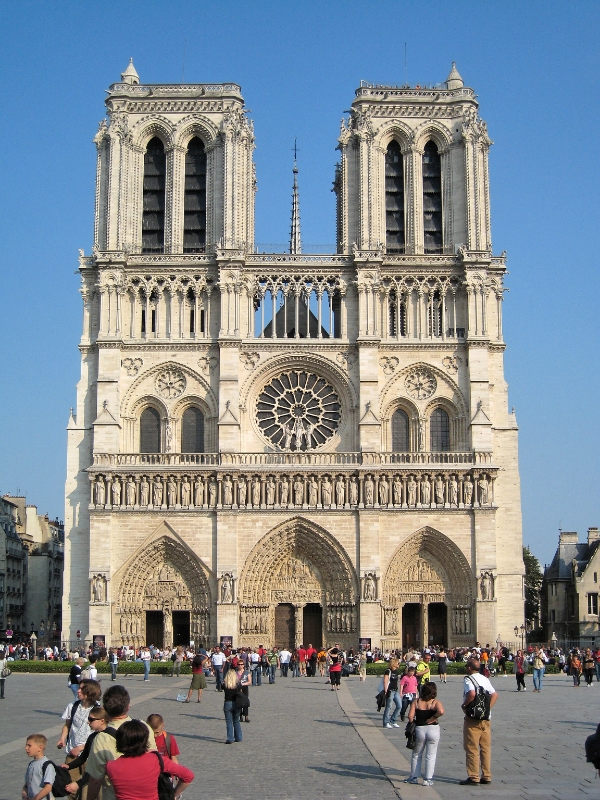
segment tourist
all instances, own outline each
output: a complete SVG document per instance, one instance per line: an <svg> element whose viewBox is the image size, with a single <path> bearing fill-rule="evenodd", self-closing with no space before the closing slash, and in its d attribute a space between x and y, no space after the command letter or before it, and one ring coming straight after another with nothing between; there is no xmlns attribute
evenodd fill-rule
<svg viewBox="0 0 600 800"><path fill-rule="evenodd" d="M291 658L291 652L285 647L279 651L279 660L281 672L281 677L288 678L288 671Z"/></svg>
<svg viewBox="0 0 600 800"><path fill-rule="evenodd" d="M108 660L111 670L111 681L115 681L117 673L118 665L119 660L117 651L111 647L108 654Z"/></svg>
<svg viewBox="0 0 600 800"><path fill-rule="evenodd" d="M207 687L206 679L204 673L204 664L208 661L207 656L200 654L196 654L191 662L192 672L192 680L185 703L190 703L193 692L197 690L198 694L197 703L201 702L203 690Z"/></svg>
<svg viewBox="0 0 600 800"><path fill-rule="evenodd" d="M359 654L358 673L359 671L360 681L362 682L366 681L366 676L367 656L365 651L361 651ZM320 659L321 653L319 653L319 667L322 675L324 675L324 664L322 670L321 663ZM323 652L326 659L326 654L324 651L320 651Z"/></svg>
<svg viewBox="0 0 600 800"><path fill-rule="evenodd" d="M172 666L171 677L175 676L180 677L181 666L185 658L184 647L178 646L173 653L171 657L172 662Z"/></svg>
<svg viewBox="0 0 600 800"><path fill-rule="evenodd" d="M278 653L275 647L271 647L266 655L268 666L268 676L269 684L274 684L276 679L276 670L280 665Z"/></svg>
<svg viewBox="0 0 600 800"><path fill-rule="evenodd" d="M306 650L302 644L297 650L298 662L300 676L306 676Z"/></svg>
<svg viewBox="0 0 600 800"><path fill-rule="evenodd" d="M164 725L164 720L161 715L156 713L148 716L146 721L154 733L156 747L161 756L165 756L172 760L174 763L179 764L177 756L181 753L180 752L175 736L166 732Z"/></svg>
<svg viewBox="0 0 600 800"><path fill-rule="evenodd" d="M210 658L212 669L216 679L216 691L222 691L223 671L224 665L226 661L226 657L224 653L222 653L220 647L216 646Z"/></svg>
<svg viewBox="0 0 600 800"><path fill-rule="evenodd" d="M476 659L470 659L466 664L466 674L463 686L463 701L461 707L465 714L463 725L463 745L466 755L467 779L460 781L460 785L490 784L492 779L491 770L491 712L486 719L475 719L469 715L469 705L475 699L480 687L488 695L490 711L497 701L498 696L489 679L479 674L480 662Z"/></svg>
<svg viewBox="0 0 600 800"><path fill-rule="evenodd" d="M106 772L117 800L158 800L158 781L161 770L180 779L173 792L176 799L194 779L194 773L188 769L156 751L148 752L149 730L147 725L139 720L131 720L122 724L116 732L116 746L121 757L106 763ZM103 791L103 800L106 796Z"/></svg>
<svg viewBox="0 0 600 800"><path fill-rule="evenodd" d="M438 667L438 674L440 678L440 682L447 683L447 665L448 657L444 647L442 647L438 653L437 657Z"/></svg>
<svg viewBox="0 0 600 800"><path fill-rule="evenodd" d="M340 682L342 667L342 660L343 658L339 644L335 645L327 651L327 653L330 659L329 676L331 685L331 691L340 690Z"/></svg>
<svg viewBox="0 0 600 800"><path fill-rule="evenodd" d="M253 686L260 686L262 682L262 672L259 653L255 649L251 649L249 658L250 664L251 681Z"/></svg>
<svg viewBox="0 0 600 800"><path fill-rule="evenodd" d="M242 692L248 700L248 704L241 709L241 715L246 723L250 722L248 714L249 704L250 706L249 695L250 676L243 662L240 660L236 669L238 680L239 680Z"/></svg>
<svg viewBox="0 0 600 800"><path fill-rule="evenodd" d="M396 721L402 705L401 698L399 691L399 663L397 658L390 658L389 667L384 673L383 680L383 688L386 699L386 703L383 716L383 728L400 728ZM395 706L392 714L392 706Z"/></svg>
<svg viewBox="0 0 600 800"><path fill-rule="evenodd" d="M142 660L144 668L144 681L149 681L149 677L152 657L150 649L147 647L142 647L140 654L140 659Z"/></svg>
<svg viewBox="0 0 600 800"><path fill-rule="evenodd" d="M570 662L569 667L570 673L573 679L574 688L579 688L580 684L582 669L582 663L579 657L578 651L574 651L570 657Z"/></svg>
<svg viewBox="0 0 600 800"><path fill-rule="evenodd" d="M548 659L542 647L540 647L536 652L532 661L533 669L533 678L534 692L540 692L542 689L542 683L546 664ZM590 681L593 680L594 666L594 662L593 657L590 652L591 668L591 672Z"/></svg>
<svg viewBox="0 0 600 800"><path fill-rule="evenodd" d="M400 689L401 704L400 719L404 723L406 711L417 695L418 685L417 679L415 675L416 665L414 662L409 662L406 667L405 671L401 678L399 683Z"/></svg>
<svg viewBox="0 0 600 800"><path fill-rule="evenodd" d="M6 655L6 651L2 650L0 653L0 699L5 699L5 686L6 678L2 676L3 670L8 668L8 663Z"/></svg>
<svg viewBox="0 0 600 800"><path fill-rule="evenodd" d="M299 672L299 662L298 651L295 647L292 651L290 662L290 666L292 673L292 677L299 677L300 673Z"/></svg>
<svg viewBox="0 0 600 800"><path fill-rule="evenodd" d="M414 784L418 783L418 778L421 774L422 759L425 752L425 770L423 786L432 786L438 745L440 736L440 729L438 720L444 713L443 705L437 698L437 686L432 682L427 682L421 689L420 697L414 699L409 710L409 722L415 722L416 726L415 734L416 738L415 746L412 753L410 775L404 782Z"/></svg>
<svg viewBox="0 0 600 800"><path fill-rule="evenodd" d="M230 744L242 741L242 730L240 722L241 712L241 708L237 706L236 699L242 689L241 682L236 671L232 669L227 672L223 681L224 695L224 705L223 707L226 724L227 737L226 744Z"/></svg>
<svg viewBox="0 0 600 800"><path fill-rule="evenodd" d="M45 756L45 749L47 745L47 738L42 734L34 734L27 737L25 749L27 754L32 760L28 765L25 776L25 782L22 792L23 800L35 798L40 800L44 797L52 797L52 785L55 779L56 771L51 761L47 767L44 763L50 760Z"/></svg>
<svg viewBox="0 0 600 800"><path fill-rule="evenodd" d="M431 672L430 666L431 656L429 652L424 652L417 662L416 673L416 677L420 687L430 680Z"/></svg>
<svg viewBox="0 0 600 800"><path fill-rule="evenodd" d="M586 684L589 688L593 686L593 677L595 670L595 664L594 657L590 648L587 648L583 657L583 672L585 676Z"/></svg>
<svg viewBox="0 0 600 800"><path fill-rule="evenodd" d="M83 658L77 658L69 673L68 680L68 685L73 693L75 701L78 699L78 692L82 669L85 662Z"/></svg>
<svg viewBox="0 0 600 800"><path fill-rule="evenodd" d="M517 691L527 691L525 684L525 675L528 669L528 663L522 650L518 650L515 658L514 665L517 687Z"/></svg>
<svg viewBox="0 0 600 800"><path fill-rule="evenodd" d="M316 676L317 661L317 657L318 653L310 642L306 651L307 672L307 676L312 677Z"/></svg>
<svg viewBox="0 0 600 800"><path fill-rule="evenodd" d="M83 679L80 684L78 690L78 699L68 705L62 716L64 723L57 745L59 749L65 748L66 755L65 763L71 772L71 778L73 782L82 777L83 771L77 767L71 767L70 763L76 759L83 750L90 734L89 715L91 710L99 706L99 702L101 695L101 687L97 681Z"/></svg>
<svg viewBox="0 0 600 800"><path fill-rule="evenodd" d="M83 771L90 753L93 742L98 733L106 729L108 722L108 715L104 709L95 705L89 712L88 719L88 725L92 732L88 736L83 749L79 755L68 763L60 765L70 771L72 778L74 773L81 775L65 787L70 794L75 794L79 793L80 800L86 800L87 794L87 788L90 778L89 773Z"/></svg>

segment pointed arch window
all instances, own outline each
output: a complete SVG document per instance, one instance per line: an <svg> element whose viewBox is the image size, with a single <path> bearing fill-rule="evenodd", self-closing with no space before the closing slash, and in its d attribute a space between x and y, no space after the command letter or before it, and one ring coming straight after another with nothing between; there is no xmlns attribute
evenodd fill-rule
<svg viewBox="0 0 600 800"><path fill-rule="evenodd" d="M449 417L446 411L440 408L436 408L433 412L430 419L430 448L432 452L441 452L450 450L450 430Z"/></svg>
<svg viewBox="0 0 600 800"><path fill-rule="evenodd" d="M388 146L385 158L385 185L386 207L386 249L388 253L405 253L404 200L404 188L403 159L401 149L397 141L393 140Z"/></svg>
<svg viewBox="0 0 600 800"><path fill-rule="evenodd" d="M161 452L160 421L160 414L155 408L149 407L143 411L140 420L140 453L157 453Z"/></svg>
<svg viewBox="0 0 600 800"><path fill-rule="evenodd" d="M442 253L443 248L442 223L441 164L441 160L437 146L432 140L426 144L422 160L423 202L424 240L424 253Z"/></svg>
<svg viewBox="0 0 600 800"><path fill-rule="evenodd" d="M428 332L430 337L442 337L443 313L443 306L440 292L437 290L429 295L428 304Z"/></svg>
<svg viewBox="0 0 600 800"><path fill-rule="evenodd" d="M204 415L201 410L195 407L191 407L185 410L182 420L181 452L186 453L200 453L204 452Z"/></svg>
<svg viewBox="0 0 600 800"><path fill-rule="evenodd" d="M389 321L389 336L398 338L406 336L406 298L396 291L391 291L388 299Z"/></svg>
<svg viewBox="0 0 600 800"><path fill-rule="evenodd" d="M207 158L204 143L196 136L189 143L185 161L184 229L183 246L184 253L204 252L206 245L206 184Z"/></svg>
<svg viewBox="0 0 600 800"><path fill-rule="evenodd" d="M405 411L398 409L393 413L391 422L392 442L392 452L408 452L410 449L409 434L409 418Z"/></svg>
<svg viewBox="0 0 600 800"><path fill-rule="evenodd" d="M154 137L148 144L144 159L143 200L142 233L142 253L164 253L165 213L165 194L166 160L164 145L158 137Z"/></svg>

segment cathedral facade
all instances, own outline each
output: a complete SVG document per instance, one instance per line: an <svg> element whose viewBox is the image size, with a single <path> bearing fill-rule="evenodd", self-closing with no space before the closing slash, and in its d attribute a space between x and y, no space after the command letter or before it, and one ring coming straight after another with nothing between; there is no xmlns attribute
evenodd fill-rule
<svg viewBox="0 0 600 800"><path fill-rule="evenodd" d="M258 253L254 243L254 135L238 85L144 85L131 64L106 95L107 117L98 128L94 250L80 256L83 323L77 405L69 419L63 639L104 635L110 644L213 644L228 636L234 645L357 644L363 638L382 648L434 644L456 646L507 639L523 618L523 570L516 418L508 409L502 326L505 257L492 255L488 171L489 138L473 90L466 87L454 66L446 82L434 88L360 85L339 134L334 186L337 198L337 252L311 256L302 253L295 165L293 214L289 253Z"/></svg>

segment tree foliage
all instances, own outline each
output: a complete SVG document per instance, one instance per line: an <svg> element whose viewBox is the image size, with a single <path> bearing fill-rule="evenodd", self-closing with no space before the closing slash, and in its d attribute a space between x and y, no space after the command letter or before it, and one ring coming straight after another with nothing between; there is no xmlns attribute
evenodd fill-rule
<svg viewBox="0 0 600 800"><path fill-rule="evenodd" d="M540 563L536 557L531 552L528 547L523 547L523 558L525 566L525 615L526 623L528 628L535 627L539 616L540 598L540 590L543 578L543 574Z"/></svg>

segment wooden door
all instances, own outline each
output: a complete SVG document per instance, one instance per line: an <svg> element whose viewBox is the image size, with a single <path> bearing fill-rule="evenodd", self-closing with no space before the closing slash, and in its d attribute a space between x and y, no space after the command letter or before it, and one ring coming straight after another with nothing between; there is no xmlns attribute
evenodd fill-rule
<svg viewBox="0 0 600 800"><path fill-rule="evenodd" d="M162 648L164 639L164 631L163 612L159 611L146 611L146 645L149 646L153 644L155 647Z"/></svg>
<svg viewBox="0 0 600 800"><path fill-rule="evenodd" d="M285 648L289 650L293 649L295 641L295 609L292 604L282 603L277 606L275 610L275 640L272 644L279 649Z"/></svg>

